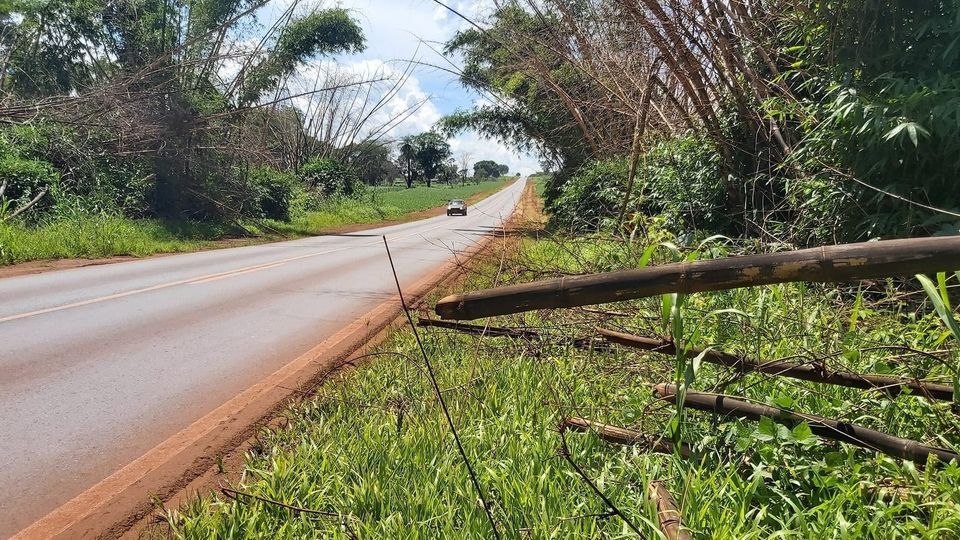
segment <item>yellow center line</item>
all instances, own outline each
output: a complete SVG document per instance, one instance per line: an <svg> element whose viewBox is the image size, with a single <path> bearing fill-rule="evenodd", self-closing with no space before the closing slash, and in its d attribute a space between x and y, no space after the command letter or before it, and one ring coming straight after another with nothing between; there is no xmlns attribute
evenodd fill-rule
<svg viewBox="0 0 960 540"><path fill-rule="evenodd" d="M366 247L378 244L382 240L376 240L361 245L344 247L307 254L241 268L199 276L108 295L90 299L8 316L0 318L0 323L8 322L35 316L89 305L187 284L197 285L244 274L278 267L290 262L346 250L356 247ZM393 238L393 240L398 240L432 231L443 226L443 224L424 230Z"/></svg>
<svg viewBox="0 0 960 540"><path fill-rule="evenodd" d="M270 265L251 268L245 270L237 271L224 275L211 277L189 282L188 285L196 285L229 278L241 275L269 269L285 265L285 262L278 262Z"/></svg>

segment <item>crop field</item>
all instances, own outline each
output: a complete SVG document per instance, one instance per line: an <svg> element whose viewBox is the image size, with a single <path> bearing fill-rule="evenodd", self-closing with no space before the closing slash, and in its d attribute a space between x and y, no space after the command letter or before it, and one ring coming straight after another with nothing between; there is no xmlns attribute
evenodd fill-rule
<svg viewBox="0 0 960 540"><path fill-rule="evenodd" d="M550 310L490 319L489 325L540 332L539 339L468 335L441 328L417 329L461 444L482 490L478 496L434 390L426 364L410 327L398 332L358 369L335 377L288 410L286 428L262 433L231 496L200 498L166 517L173 534L182 538L492 538L494 534L485 507L502 538L637 538L663 538L656 509L647 494L651 482L662 481L676 500L684 525L695 538L957 538L960 530L960 469L956 463L915 463L814 435L806 421L789 427L764 418L757 422L678 407L654 395L653 384L682 381L688 390L741 396L749 401L842 420L955 451L960 444L960 422L952 404L907 393L892 395L735 370L683 357L604 346L594 339L596 327L657 337L670 336L678 343L764 360L785 359L862 373L880 373L952 383L958 353L956 337L937 313L936 304L916 282L891 281L842 286L787 284L685 296L673 295L609 305L597 310ZM537 234L507 241L474 269L458 291L554 276L640 266L686 258L713 258L751 250L719 239L686 249L651 237L651 247L634 245L608 237L552 238ZM689 444L691 455L653 453L647 445L614 445L593 434L559 429L571 415ZM944 291L956 285L944 277Z"/></svg>

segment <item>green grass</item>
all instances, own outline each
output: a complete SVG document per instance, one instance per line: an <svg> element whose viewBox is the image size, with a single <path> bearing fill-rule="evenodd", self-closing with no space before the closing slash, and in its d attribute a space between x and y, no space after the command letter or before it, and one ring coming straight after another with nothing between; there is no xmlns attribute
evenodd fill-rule
<svg viewBox="0 0 960 540"><path fill-rule="evenodd" d="M37 226L26 226L18 224L0 224L0 266L41 259L68 258L97 258L121 255L145 256L157 253L191 251L211 245L212 241L223 237L226 231L223 227L186 222L173 223L156 220L137 220L112 216L86 216L79 218L57 221Z"/></svg>
<svg viewBox="0 0 960 540"><path fill-rule="evenodd" d="M922 296L904 295L890 284L858 295L855 289L792 284L695 295L681 300L672 320L662 321L663 298L621 303L608 308L630 314L599 322L596 315L575 311L550 311L500 318L491 324L538 327L555 337L541 344L457 335L437 330L421 330L465 448L491 501L499 529L506 538L633 538L619 518L600 516L608 510L556 451L562 442L556 427L563 416L574 414L651 433L669 434L675 410L656 401L648 384L680 378L689 363L651 354L575 350L562 344L565 338L586 335L597 324L652 335L672 332L685 343L765 358L825 358L831 367L943 379L947 370L929 357L873 347L899 345L930 351L956 364L956 346ZM489 528L431 388L411 332L405 328L380 348L389 354L320 389L318 395L290 408L286 428L261 434L238 489L272 500L335 513L340 517L306 516L257 500L198 499L169 518L175 535L189 538L490 538ZM650 538L658 538L656 514L644 494L651 479L665 479L681 506L685 523L697 538L957 538L960 527L960 469L956 464L925 469L858 448L812 437L801 428L786 431L771 423L732 420L687 410L679 423L681 436L703 453L700 462L606 444L592 434L567 434L573 458L617 506ZM806 412L844 419L939 446L960 444L960 422L948 404L750 374L738 379L728 370L705 364L696 371L692 389L722 391ZM495 255L461 290L557 274L637 266L644 248L594 236L571 241L531 240L501 268ZM653 255L656 262L673 260L665 247ZM699 256L723 255L730 249L717 246Z"/></svg>
<svg viewBox="0 0 960 540"><path fill-rule="evenodd" d="M399 220L409 214L431 209L444 205L451 199L465 199L481 194L492 193L516 178L509 177L461 186L436 185L432 187L420 186L408 189L403 188L369 189L360 199L342 199L331 201L318 211L296 212L289 222L267 220L266 224L273 230L289 235L309 235L347 225L374 223L381 221Z"/></svg>
<svg viewBox="0 0 960 540"><path fill-rule="evenodd" d="M18 223L0 224L0 266L42 259L78 258L99 258L120 255L145 256L158 253L195 251L216 245L215 241L241 232L222 225L126 218L106 215L85 215L78 217L47 222L31 227ZM360 199L347 199L328 202L321 210L310 212L297 212L290 222L266 220L269 229L263 229L256 223L243 224L250 231L268 233L273 239L278 232L281 238L310 235L347 225L402 219L408 214L436 207L453 198L464 198L495 191L511 179L499 179L491 181L454 187L425 187L383 192L371 190Z"/></svg>

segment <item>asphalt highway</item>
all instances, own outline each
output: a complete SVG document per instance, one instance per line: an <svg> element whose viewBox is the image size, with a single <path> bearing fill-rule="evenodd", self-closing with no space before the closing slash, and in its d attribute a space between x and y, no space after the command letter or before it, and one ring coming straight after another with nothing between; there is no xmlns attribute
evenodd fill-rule
<svg viewBox="0 0 960 540"><path fill-rule="evenodd" d="M402 286L408 286L437 269L502 224L519 201L526 181L522 180L470 207L467 217L438 217L346 235L314 237L286 242L168 256L0 279L0 539L14 534L303 353L397 293L381 236L388 239Z"/></svg>

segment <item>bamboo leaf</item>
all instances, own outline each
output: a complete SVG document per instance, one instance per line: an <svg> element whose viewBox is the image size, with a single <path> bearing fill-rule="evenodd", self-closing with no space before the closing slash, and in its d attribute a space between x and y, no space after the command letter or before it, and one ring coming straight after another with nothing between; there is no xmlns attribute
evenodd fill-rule
<svg viewBox="0 0 960 540"><path fill-rule="evenodd" d="M918 273L916 277L920 282L934 306L935 310L952 334L955 339L960 340L960 327L941 297L938 289L931 279L926 276Z"/></svg>

